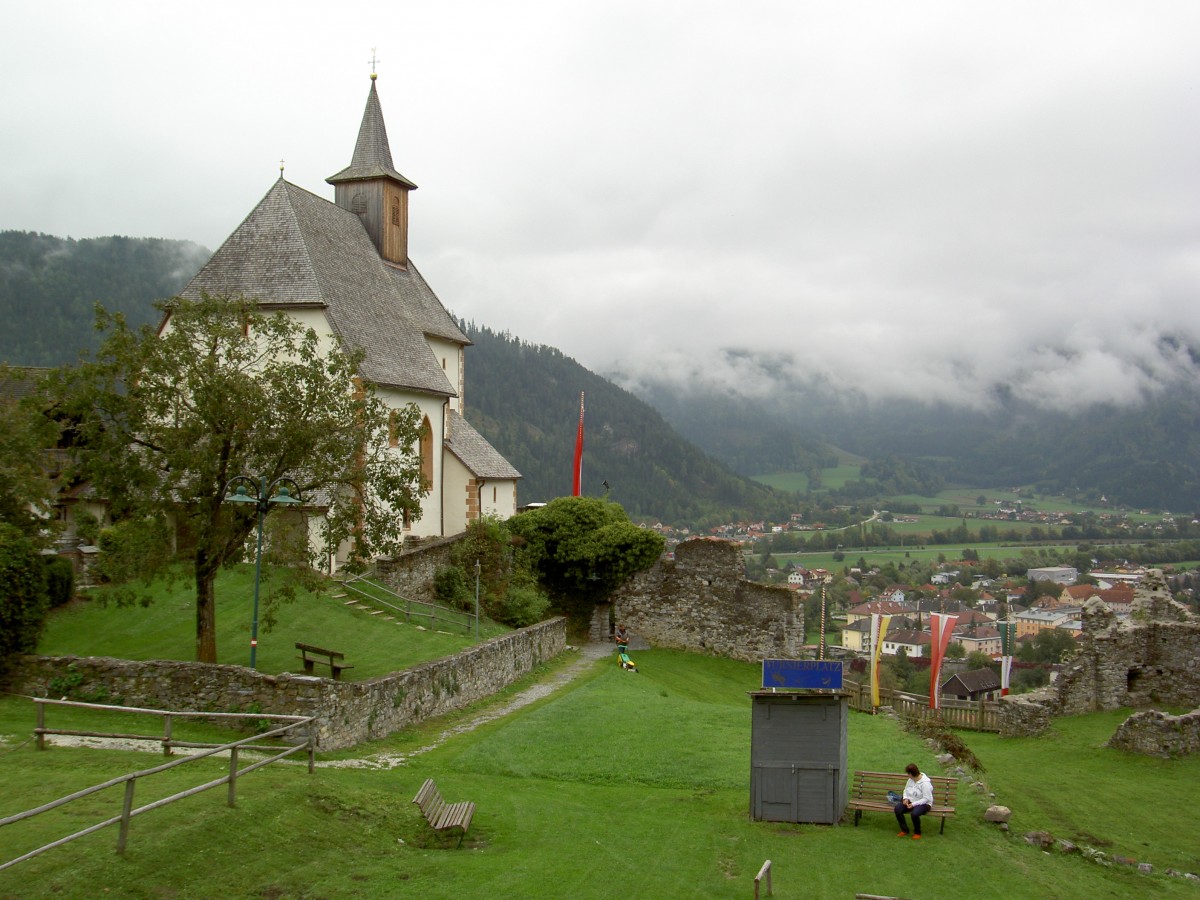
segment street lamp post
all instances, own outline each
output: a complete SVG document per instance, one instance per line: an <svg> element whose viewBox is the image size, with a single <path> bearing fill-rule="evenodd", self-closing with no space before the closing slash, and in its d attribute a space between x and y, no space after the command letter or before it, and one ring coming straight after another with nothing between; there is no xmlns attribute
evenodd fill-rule
<svg viewBox="0 0 1200 900"><path fill-rule="evenodd" d="M252 625L250 647L250 669L256 669L256 658L264 518L271 505L291 506L302 502L298 497L291 494L288 484L299 494L299 487L293 479L286 477L276 478L268 483L265 477L254 478L244 475L236 475L225 485L225 501L241 504L255 504L257 520L257 534ZM230 489L236 484L236 489L230 494Z"/></svg>
<svg viewBox="0 0 1200 900"><path fill-rule="evenodd" d="M479 638L479 591L481 566L478 558L474 566L475 576L475 638L477 642Z"/></svg>

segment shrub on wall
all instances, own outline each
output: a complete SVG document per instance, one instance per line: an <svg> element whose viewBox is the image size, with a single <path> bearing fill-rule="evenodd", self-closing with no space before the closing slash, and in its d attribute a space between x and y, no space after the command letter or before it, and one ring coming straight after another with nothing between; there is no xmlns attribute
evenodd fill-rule
<svg viewBox="0 0 1200 900"><path fill-rule="evenodd" d="M472 595L467 585L463 570L456 566L447 566L438 569L433 580L434 596L438 602L453 608L468 609L472 600Z"/></svg>

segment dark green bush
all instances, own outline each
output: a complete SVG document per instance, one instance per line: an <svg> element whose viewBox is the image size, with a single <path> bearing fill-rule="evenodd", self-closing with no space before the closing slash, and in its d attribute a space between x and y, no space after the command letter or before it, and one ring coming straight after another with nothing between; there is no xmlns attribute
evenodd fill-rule
<svg viewBox="0 0 1200 900"><path fill-rule="evenodd" d="M70 561L62 557L45 557L45 564L48 596L51 609L65 604L73 597L74 571Z"/></svg>
<svg viewBox="0 0 1200 900"><path fill-rule="evenodd" d="M529 626L541 621L550 605L548 598L533 585L511 585L508 590L494 617L507 624L517 627Z"/></svg>
<svg viewBox="0 0 1200 900"><path fill-rule="evenodd" d="M468 587L462 570L456 566L448 566L439 569L435 574L433 584L435 597L439 602L451 607L462 609L467 609L472 600L472 595Z"/></svg>
<svg viewBox="0 0 1200 900"><path fill-rule="evenodd" d="M10 661L15 654L35 651L49 607L47 588L46 567L37 548L17 527L7 523L0 523L0 670Z"/></svg>

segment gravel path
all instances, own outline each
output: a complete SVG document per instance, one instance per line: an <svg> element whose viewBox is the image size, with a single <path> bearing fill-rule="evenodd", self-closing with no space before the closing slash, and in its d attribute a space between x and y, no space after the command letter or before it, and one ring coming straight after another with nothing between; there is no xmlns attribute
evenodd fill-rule
<svg viewBox="0 0 1200 900"><path fill-rule="evenodd" d="M365 757L340 760L316 761L316 767L389 769L404 765L408 758L422 754L439 747L452 737L471 731L483 724L500 718L550 695L570 682L597 661L614 653L613 645L604 643L590 643L579 647L570 647L567 652L577 655L568 665L553 676L522 691L500 706L490 709L443 732L431 744L403 753L383 753ZM162 742L124 739L96 738L59 735L46 735L46 743L55 746L83 747L162 753ZM189 748L177 748L174 752L180 755L197 752ZM304 760L282 760L283 764L308 765Z"/></svg>

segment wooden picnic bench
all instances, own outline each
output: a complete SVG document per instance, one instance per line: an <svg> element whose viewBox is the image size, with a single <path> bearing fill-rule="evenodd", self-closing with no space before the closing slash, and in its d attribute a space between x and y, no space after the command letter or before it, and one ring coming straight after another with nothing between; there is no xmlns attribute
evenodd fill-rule
<svg viewBox="0 0 1200 900"><path fill-rule="evenodd" d="M430 826L439 831L454 829L461 829L459 840L460 845L471 822L475 809L475 802L465 801L453 804L446 804L432 778L428 778L424 782L412 802L418 806Z"/></svg>
<svg viewBox="0 0 1200 900"><path fill-rule="evenodd" d="M909 777L903 773L885 773L865 771L855 771L850 782L848 808L854 809L854 825L857 826L863 811L878 811L893 814L895 804L887 800L887 791L894 791L901 795ZM934 801L933 808L921 818L937 817L941 819L940 833L944 833L945 820L955 815L955 807L958 779L944 776L928 776L933 786Z"/></svg>
<svg viewBox="0 0 1200 900"><path fill-rule="evenodd" d="M319 662L329 667L333 679L340 680L342 671L354 667L343 663L344 653L330 650L296 641L295 646L300 651L305 673L314 674L314 664Z"/></svg>

